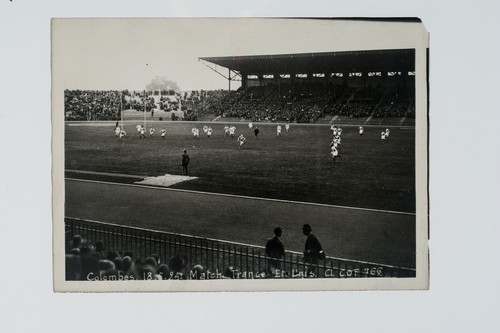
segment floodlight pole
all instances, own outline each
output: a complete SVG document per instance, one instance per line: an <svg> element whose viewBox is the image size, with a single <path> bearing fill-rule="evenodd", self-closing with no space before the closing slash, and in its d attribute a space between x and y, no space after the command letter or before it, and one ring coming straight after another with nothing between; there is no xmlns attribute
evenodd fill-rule
<svg viewBox="0 0 500 333"><path fill-rule="evenodd" d="M228 68L228 90L230 93L231 89L231 70L232 69Z"/></svg>

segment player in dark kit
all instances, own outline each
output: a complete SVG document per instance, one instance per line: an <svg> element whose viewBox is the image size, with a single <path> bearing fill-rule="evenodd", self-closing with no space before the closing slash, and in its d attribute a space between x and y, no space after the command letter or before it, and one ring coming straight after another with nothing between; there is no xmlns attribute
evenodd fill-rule
<svg viewBox="0 0 500 333"><path fill-rule="evenodd" d="M188 154L187 155L187 150L183 150L182 161L183 174L186 175L188 175L188 165L190 161L190 158Z"/></svg>
<svg viewBox="0 0 500 333"><path fill-rule="evenodd" d="M266 244L265 251L266 255L273 259L268 259L267 269L266 273L270 275L275 275L276 271L282 269L280 264L279 259L285 255L284 245L280 239L283 229L280 227L276 227L274 230L274 237L269 239Z"/></svg>
<svg viewBox="0 0 500 333"><path fill-rule="evenodd" d="M258 127L255 127L254 132L254 136L255 134L254 138L255 139L253 140L258 139L258 135L260 131L259 131Z"/></svg>

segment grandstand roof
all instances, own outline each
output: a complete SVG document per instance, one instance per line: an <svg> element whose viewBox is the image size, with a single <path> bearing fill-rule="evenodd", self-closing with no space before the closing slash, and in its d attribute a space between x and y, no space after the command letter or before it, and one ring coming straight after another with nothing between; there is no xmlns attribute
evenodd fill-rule
<svg viewBox="0 0 500 333"><path fill-rule="evenodd" d="M342 72L411 71L415 71L415 58L413 49L399 49L397 50L344 51L340 52L304 53L296 54L255 55L241 56L207 57L198 58L200 59L241 73L250 74L283 73L307 73Z"/></svg>

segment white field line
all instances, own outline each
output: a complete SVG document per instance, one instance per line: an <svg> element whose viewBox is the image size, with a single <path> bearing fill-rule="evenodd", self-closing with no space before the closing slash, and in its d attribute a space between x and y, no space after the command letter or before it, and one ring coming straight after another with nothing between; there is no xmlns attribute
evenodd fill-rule
<svg viewBox="0 0 500 333"><path fill-rule="evenodd" d="M114 121L95 121L91 122L85 121L65 121L66 125L71 127L76 126L114 126L116 122ZM173 123L190 124L206 124L214 122L212 121L170 121L148 120L148 123L162 123L169 124ZM362 127L374 127L410 129L415 129L415 126L405 125L406 126L394 125L369 125L367 124ZM291 123L291 128L301 126L320 126L329 127L332 125L329 123ZM254 122L254 125L263 126L277 126L278 123ZM361 124L341 124L338 126L345 127L359 127ZM142 122L137 120L124 120L123 123L130 123L137 124ZM224 122L216 122L222 125Z"/></svg>
<svg viewBox="0 0 500 333"><path fill-rule="evenodd" d="M149 177L147 176L142 176L125 174L113 173L101 172L87 171L75 170L69 169L65 169L65 172L77 173L84 174L98 175L109 176L122 177L126 178L143 179Z"/></svg>
<svg viewBox="0 0 500 333"><path fill-rule="evenodd" d="M240 195L225 194L181 189L175 189L164 187L153 186L149 185L133 184L128 184L111 182L92 180L88 180L73 178L64 178L67 180L82 182L94 183L107 184L118 186L138 187L143 188L163 190L174 191L179 192L199 194L238 198L257 200L265 201L286 203L306 205L313 206L326 207L346 209L364 211L366 211L395 214L415 216L415 213L396 211L374 209L368 208L353 207L349 206L333 205L326 204L295 201L279 199L264 198Z"/></svg>
<svg viewBox="0 0 500 333"><path fill-rule="evenodd" d="M87 219L76 218L74 217L64 216L66 218L74 220L87 221L92 223L101 224L118 227L124 227L144 231L156 233L162 233L172 235L206 240L225 243L241 246L252 247L261 249L265 249L265 247L257 245L250 244L237 242L214 238L210 238L197 236L188 234L168 232L150 229L132 226L127 225L123 225L112 223ZM416 270L411 268L395 266L386 264L382 264L373 262L350 259L337 257L326 256L327 258L332 259L344 261L353 262L378 266L395 268L399 268L409 270ZM295 251L290 250L286 250L286 252L291 253L298 255L303 255L303 253Z"/></svg>

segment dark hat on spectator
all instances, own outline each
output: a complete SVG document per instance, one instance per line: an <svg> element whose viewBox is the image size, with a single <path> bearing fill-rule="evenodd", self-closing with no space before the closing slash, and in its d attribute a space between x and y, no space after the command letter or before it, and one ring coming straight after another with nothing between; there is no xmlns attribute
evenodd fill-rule
<svg viewBox="0 0 500 333"><path fill-rule="evenodd" d="M102 270L106 271L110 271L115 269L115 265L112 261L105 259L103 260L99 260L99 269Z"/></svg>
<svg viewBox="0 0 500 333"><path fill-rule="evenodd" d="M302 230L307 231L312 231L312 229L310 225L308 224L304 224L302 228Z"/></svg>

